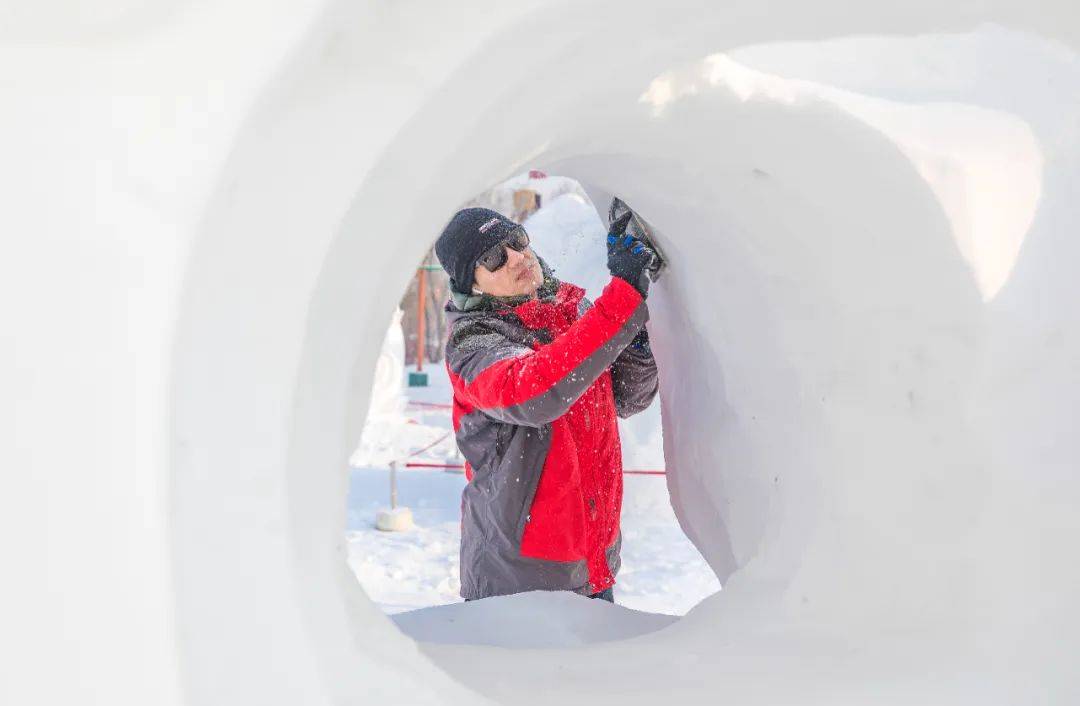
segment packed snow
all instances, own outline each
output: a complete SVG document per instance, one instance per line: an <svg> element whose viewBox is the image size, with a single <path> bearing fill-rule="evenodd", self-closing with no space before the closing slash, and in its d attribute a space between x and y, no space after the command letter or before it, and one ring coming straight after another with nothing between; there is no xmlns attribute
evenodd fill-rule
<svg viewBox="0 0 1080 706"><path fill-rule="evenodd" d="M3 520L4 598L0 603L0 703L25 704L579 704L1078 704L1080 480L1080 308L1075 264L1080 261L1080 15L1075 0L672 2L490 3L107 2L88 24L64 2L44 0L0 25L0 134L5 323ZM346 459L357 443L388 310L423 250L457 204L529 164L577 177L588 190L616 190L663 232L673 269L649 298L661 375L664 459L672 505L681 525L725 586L679 619L634 638L580 644L633 617L626 608L554 593L431 607L390 616L370 601L346 565ZM514 627L562 648L505 648L493 622L517 617ZM452 624L482 643L442 645ZM752 71L715 71L717 51ZM542 622L556 608L581 624Z"/></svg>
<svg viewBox="0 0 1080 706"><path fill-rule="evenodd" d="M660 630L674 623L678 618L674 616L640 611L564 591L537 591L526 593L486 598L473 605L447 605L400 613L392 617L393 621L406 635L420 642L451 645L470 645L519 649L576 647L600 642L623 640Z"/></svg>
<svg viewBox="0 0 1080 706"><path fill-rule="evenodd" d="M429 386L407 387L399 316L393 316L375 371L370 409L357 450L352 454L348 506L348 562L370 598L389 614L460 601L458 570L460 498L465 476L456 469L408 467L403 464L461 465L451 430L449 380L443 363L425 365ZM622 565L615 589L617 603L630 609L680 616L720 587L718 579L680 528L669 499L663 461L663 445L658 402L646 411L620 423L625 470L648 472L626 474L624 480ZM557 176L529 180L525 174L510 181L512 186L557 194L524 223L537 251L552 265L558 276L584 287L594 298L608 279L602 258L606 228L583 190L572 180ZM416 526L405 532L382 532L374 527L375 514L389 503L389 461L398 460L397 501L411 509Z"/></svg>

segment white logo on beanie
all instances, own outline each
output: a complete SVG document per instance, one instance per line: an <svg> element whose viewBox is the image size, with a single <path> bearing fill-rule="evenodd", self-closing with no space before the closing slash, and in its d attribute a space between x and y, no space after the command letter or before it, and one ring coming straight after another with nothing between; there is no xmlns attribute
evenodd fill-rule
<svg viewBox="0 0 1080 706"><path fill-rule="evenodd" d="M479 227L479 233L485 233L493 226L498 224L500 219L496 217L486 222Z"/></svg>

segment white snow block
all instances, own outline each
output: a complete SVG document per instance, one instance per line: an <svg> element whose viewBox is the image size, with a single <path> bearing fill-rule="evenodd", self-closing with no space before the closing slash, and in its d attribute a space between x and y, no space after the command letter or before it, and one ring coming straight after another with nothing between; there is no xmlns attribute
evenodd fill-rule
<svg viewBox="0 0 1080 706"><path fill-rule="evenodd" d="M541 648L570 647L628 639L660 630L678 621L676 616L643 612L565 591L533 591L527 593L491 597L471 603L455 603L399 613L392 617L395 624L406 634L421 642L430 643L516 648Z"/></svg>
<svg viewBox="0 0 1080 706"><path fill-rule="evenodd" d="M695 0L556 2L66 2L43 0L0 15L0 227L5 247L0 263L0 523L5 582L0 618L0 704L456 704L499 703L952 704L1078 704L1080 488L1080 329L1079 240L1080 11L1075 0L841 0L704 3ZM679 520L725 588L664 630L586 649L528 651L458 645L438 655L408 639L367 599L344 563L346 460L364 417L387 317L427 248L458 205L528 165L577 178L589 193L618 193L658 229L672 268L649 295L650 327L660 367L667 481ZM798 41L808 59L773 68L786 82L772 87L703 56ZM876 100L833 98L787 79L817 80ZM816 64L833 41L855 41Z"/></svg>
<svg viewBox="0 0 1080 706"><path fill-rule="evenodd" d="M411 530L414 525L412 511L407 507L398 507L392 509L384 508L377 511L375 525L377 529L389 532L401 532Z"/></svg>

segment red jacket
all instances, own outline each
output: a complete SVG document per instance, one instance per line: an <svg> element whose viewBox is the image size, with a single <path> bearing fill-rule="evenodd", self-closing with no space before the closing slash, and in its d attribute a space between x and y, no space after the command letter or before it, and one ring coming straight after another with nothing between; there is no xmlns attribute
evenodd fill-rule
<svg viewBox="0 0 1080 706"><path fill-rule="evenodd" d="M496 303L464 312L451 303L447 308L451 329L447 350L447 364L454 390L454 427L458 444L467 461L467 483L462 499L461 596L475 598L540 589L595 593L613 585L619 564L622 475L621 450L616 417L639 412L650 404L657 391L656 365L644 337L637 337L649 315L642 296L627 282L614 277L591 308L580 287L549 281L539 297L511 308Z"/></svg>

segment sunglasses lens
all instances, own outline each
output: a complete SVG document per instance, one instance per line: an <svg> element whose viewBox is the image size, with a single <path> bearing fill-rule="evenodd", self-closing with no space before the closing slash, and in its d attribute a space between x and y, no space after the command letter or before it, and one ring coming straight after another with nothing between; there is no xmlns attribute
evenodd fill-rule
<svg viewBox="0 0 1080 706"><path fill-rule="evenodd" d="M487 251L479 258L478 263L490 272L495 272L505 264L507 260L505 245L502 242Z"/></svg>
<svg viewBox="0 0 1080 706"><path fill-rule="evenodd" d="M529 238L525 230L519 227L512 232L507 240L495 245L483 254L478 260L478 264L493 272L501 268L507 261L506 246L522 253L529 246Z"/></svg>
<svg viewBox="0 0 1080 706"><path fill-rule="evenodd" d="M524 229L519 227L513 231L507 243L512 248L518 251L523 251L529 244L529 237L527 233Z"/></svg>

